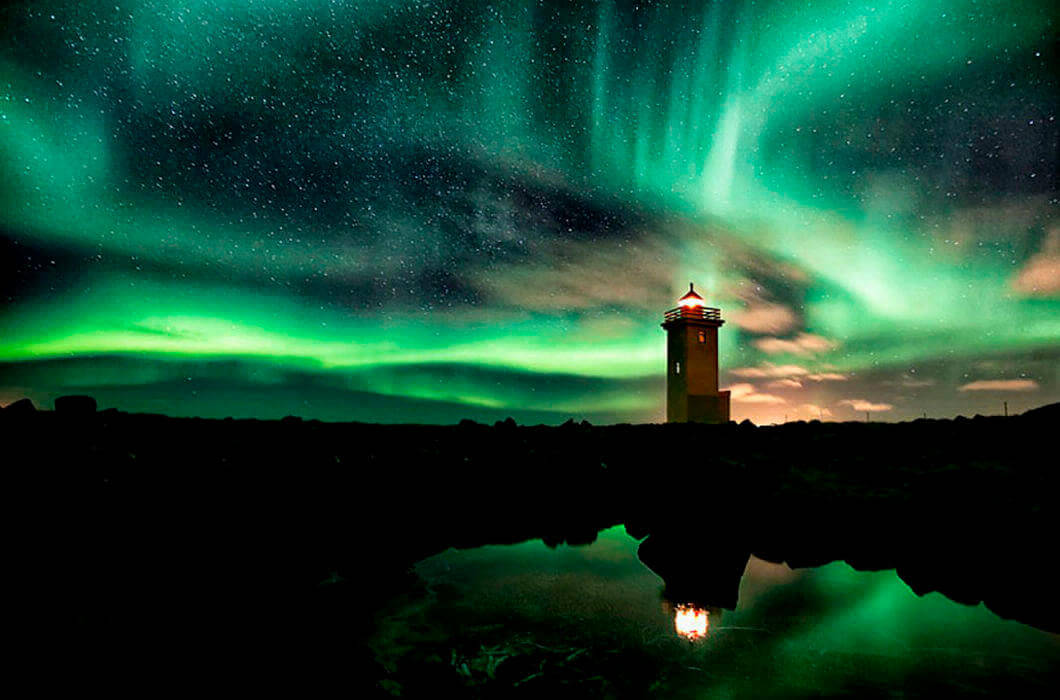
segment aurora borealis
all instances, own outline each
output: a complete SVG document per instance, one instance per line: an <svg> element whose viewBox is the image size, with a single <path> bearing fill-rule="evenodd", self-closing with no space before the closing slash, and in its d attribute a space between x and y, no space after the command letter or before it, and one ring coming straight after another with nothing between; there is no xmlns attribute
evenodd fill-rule
<svg viewBox="0 0 1060 700"><path fill-rule="evenodd" d="M526 422L661 420L665 348L660 316L692 282L728 320L720 335L723 384L733 390L733 418L768 422L800 418L892 420L1025 409L1060 399L1060 259L1057 12L1054 2L388 2L245 0L122 2L8 2L0 18L0 405L25 395L45 406L62 393L92 393L105 406L188 415L439 422L512 416Z"/></svg>

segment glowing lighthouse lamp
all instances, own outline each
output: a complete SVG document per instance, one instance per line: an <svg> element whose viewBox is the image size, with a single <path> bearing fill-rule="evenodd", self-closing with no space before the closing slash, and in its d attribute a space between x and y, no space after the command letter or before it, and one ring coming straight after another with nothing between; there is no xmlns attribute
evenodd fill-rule
<svg viewBox="0 0 1060 700"><path fill-rule="evenodd" d="M694 291L694 284L690 282L690 288L688 292L677 301L682 310L687 310L700 309L706 306L702 297Z"/></svg>
<svg viewBox="0 0 1060 700"><path fill-rule="evenodd" d="M709 613L707 609L689 605L676 605L674 609L674 620L675 630L677 634L693 642L706 637L709 625Z"/></svg>

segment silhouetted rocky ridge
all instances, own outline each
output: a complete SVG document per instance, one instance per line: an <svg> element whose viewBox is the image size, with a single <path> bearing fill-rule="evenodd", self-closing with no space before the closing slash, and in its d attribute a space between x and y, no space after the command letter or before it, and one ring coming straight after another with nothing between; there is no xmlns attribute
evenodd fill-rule
<svg viewBox="0 0 1060 700"><path fill-rule="evenodd" d="M1052 632L1060 632L1052 569L1057 531L1055 442L1060 403L1017 416L921 420L904 423L792 423L770 427L693 424L518 426L509 420L490 427L465 420L454 426L345 424L291 418L280 421L183 419L97 410L90 397L70 397L48 412L19 401L0 412L0 432L13 496L29 506L17 537L30 561L25 588L45 603L32 611L44 633L137 656L146 642L171 647L194 637L202 650L250 641L276 650L299 640L325 657L337 638L353 639L371 623L372 611L350 601L400 594L413 562L445 549L541 539L550 544L592 542L600 529L623 523L641 543L641 560L665 579L668 597L732 608L748 555L803 568L842 559L857 569L894 569L919 595L931 590Z"/></svg>

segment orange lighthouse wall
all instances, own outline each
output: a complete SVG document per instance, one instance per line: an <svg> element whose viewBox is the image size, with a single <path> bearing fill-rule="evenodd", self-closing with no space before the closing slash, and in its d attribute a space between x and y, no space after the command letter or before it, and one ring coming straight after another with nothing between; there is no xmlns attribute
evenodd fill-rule
<svg viewBox="0 0 1060 700"><path fill-rule="evenodd" d="M718 331L723 322L718 318L706 318L701 308L680 308L667 313L667 320L662 324L667 333L667 422L725 423L730 420L730 391L719 391Z"/></svg>

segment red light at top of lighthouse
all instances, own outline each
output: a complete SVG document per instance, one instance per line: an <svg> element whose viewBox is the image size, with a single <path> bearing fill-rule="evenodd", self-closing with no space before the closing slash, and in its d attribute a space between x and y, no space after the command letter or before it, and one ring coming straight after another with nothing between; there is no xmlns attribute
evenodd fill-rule
<svg viewBox="0 0 1060 700"><path fill-rule="evenodd" d="M699 294L694 291L694 285L690 282L690 288L688 292L678 300L679 307L690 308L696 308L705 306L705 301Z"/></svg>

